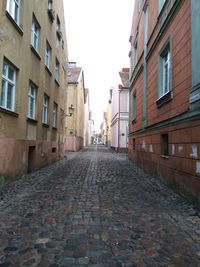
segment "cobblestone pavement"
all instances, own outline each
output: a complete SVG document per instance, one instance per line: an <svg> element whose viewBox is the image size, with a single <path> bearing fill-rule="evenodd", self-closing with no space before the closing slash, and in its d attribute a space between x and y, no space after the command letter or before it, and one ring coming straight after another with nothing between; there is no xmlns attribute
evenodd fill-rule
<svg viewBox="0 0 200 267"><path fill-rule="evenodd" d="M146 266L150 267L163 266L173 267L177 266L190 267L200 266L200 213L190 204L163 185L156 179L146 174L126 159L125 155L119 155L102 146L94 146L80 152L70 153L67 158L32 174L27 175L1 190L0 207L0 267L34 267L87 267L141 267Z"/></svg>

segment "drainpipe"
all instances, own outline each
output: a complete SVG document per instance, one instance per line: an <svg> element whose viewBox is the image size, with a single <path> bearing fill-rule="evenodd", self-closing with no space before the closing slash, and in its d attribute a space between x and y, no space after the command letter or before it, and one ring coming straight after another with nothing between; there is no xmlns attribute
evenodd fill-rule
<svg viewBox="0 0 200 267"><path fill-rule="evenodd" d="M118 90L119 94L119 102L118 117L118 152L120 152L120 91L118 88L119 92Z"/></svg>

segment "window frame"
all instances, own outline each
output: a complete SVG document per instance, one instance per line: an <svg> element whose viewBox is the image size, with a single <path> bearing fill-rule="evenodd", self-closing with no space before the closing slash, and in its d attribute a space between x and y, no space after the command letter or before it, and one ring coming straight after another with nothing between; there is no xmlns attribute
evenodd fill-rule
<svg viewBox="0 0 200 267"><path fill-rule="evenodd" d="M39 53L39 49L40 35L40 29L41 29L40 25L37 20L35 16L33 15L31 30L31 45L36 52ZM35 44L36 41L36 46Z"/></svg>
<svg viewBox="0 0 200 267"><path fill-rule="evenodd" d="M49 103L49 98L45 93L43 98L42 113L42 123L47 125L48 123L48 119Z"/></svg>
<svg viewBox="0 0 200 267"><path fill-rule="evenodd" d="M133 93L132 98L132 122L135 122L136 120L136 93L137 92Z"/></svg>
<svg viewBox="0 0 200 267"><path fill-rule="evenodd" d="M58 83L59 80L59 68L60 64L57 58L55 58L55 74L54 72L55 79Z"/></svg>
<svg viewBox="0 0 200 267"><path fill-rule="evenodd" d="M28 118L35 120L36 118L36 100L37 92L37 88L34 84L30 82L29 86L28 97ZM33 117L30 112L31 101L30 103L31 99L33 102ZM32 90L30 89L34 89L34 94L32 95L30 91Z"/></svg>
<svg viewBox="0 0 200 267"><path fill-rule="evenodd" d="M159 15L164 6L167 1L168 0L158 0L158 7Z"/></svg>
<svg viewBox="0 0 200 267"><path fill-rule="evenodd" d="M21 0L7 0L7 4L6 9L9 14L18 26L19 26L20 22L20 14L21 4ZM17 13L16 10L16 5L17 7Z"/></svg>
<svg viewBox="0 0 200 267"><path fill-rule="evenodd" d="M1 94L0 97L0 107L7 110L14 112L15 108L15 99L16 89L16 85L17 69L7 61L4 59L3 63L2 76ZM11 108L8 107L8 85L11 85L12 87L11 102L10 100L11 106ZM9 77L9 70L10 68L13 72L13 79L12 81ZM8 66L7 67L6 70L6 74L4 74L4 65ZM3 104L2 96L4 92L4 102ZM3 87L3 82L5 82L5 89ZM5 90L5 94L4 91L4 89Z"/></svg>
<svg viewBox="0 0 200 267"><path fill-rule="evenodd" d="M57 103L53 102L53 106L52 117L52 127L55 128L57 127L57 121L58 107Z"/></svg>
<svg viewBox="0 0 200 267"><path fill-rule="evenodd" d="M51 67L51 63L52 49L48 41L46 41L45 56L45 65L50 71Z"/></svg>
<svg viewBox="0 0 200 267"><path fill-rule="evenodd" d="M158 100L165 97L166 95L171 94L172 90L172 40L171 36L170 36L165 43L163 47L160 51L158 57ZM167 88L165 88L166 82L165 77L166 79L166 66L167 68ZM164 60L167 58L167 61Z"/></svg>

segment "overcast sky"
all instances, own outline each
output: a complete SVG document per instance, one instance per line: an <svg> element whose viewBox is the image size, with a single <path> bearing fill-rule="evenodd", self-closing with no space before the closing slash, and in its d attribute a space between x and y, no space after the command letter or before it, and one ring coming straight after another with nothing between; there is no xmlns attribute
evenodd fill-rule
<svg viewBox="0 0 200 267"><path fill-rule="evenodd" d="M129 59L128 54L130 49L129 40L134 4L134 0L63 0L65 11L67 37L69 61L76 61L78 66L83 68L85 80L85 87L89 89L90 93L90 106L93 113L93 118L95 121L95 129L99 131L100 124L103 120L103 111L106 111L106 105L108 101L110 87L120 83L119 72L123 67L129 67Z"/></svg>

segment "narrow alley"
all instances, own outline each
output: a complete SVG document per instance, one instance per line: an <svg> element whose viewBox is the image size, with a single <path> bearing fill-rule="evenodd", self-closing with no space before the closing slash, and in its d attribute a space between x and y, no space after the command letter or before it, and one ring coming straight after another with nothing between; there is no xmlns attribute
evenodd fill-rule
<svg viewBox="0 0 200 267"><path fill-rule="evenodd" d="M127 159L126 154L117 154L103 146L92 146L84 150L73 153L69 153L65 159L31 174L25 175L19 180L1 189L0 208L0 267L34 267L82 267L86 266L93 267L141 267L146 266L150 267L163 266L176 267L174 266L189 267L200 266L200 212L185 200L165 186L156 179L146 174Z"/></svg>

